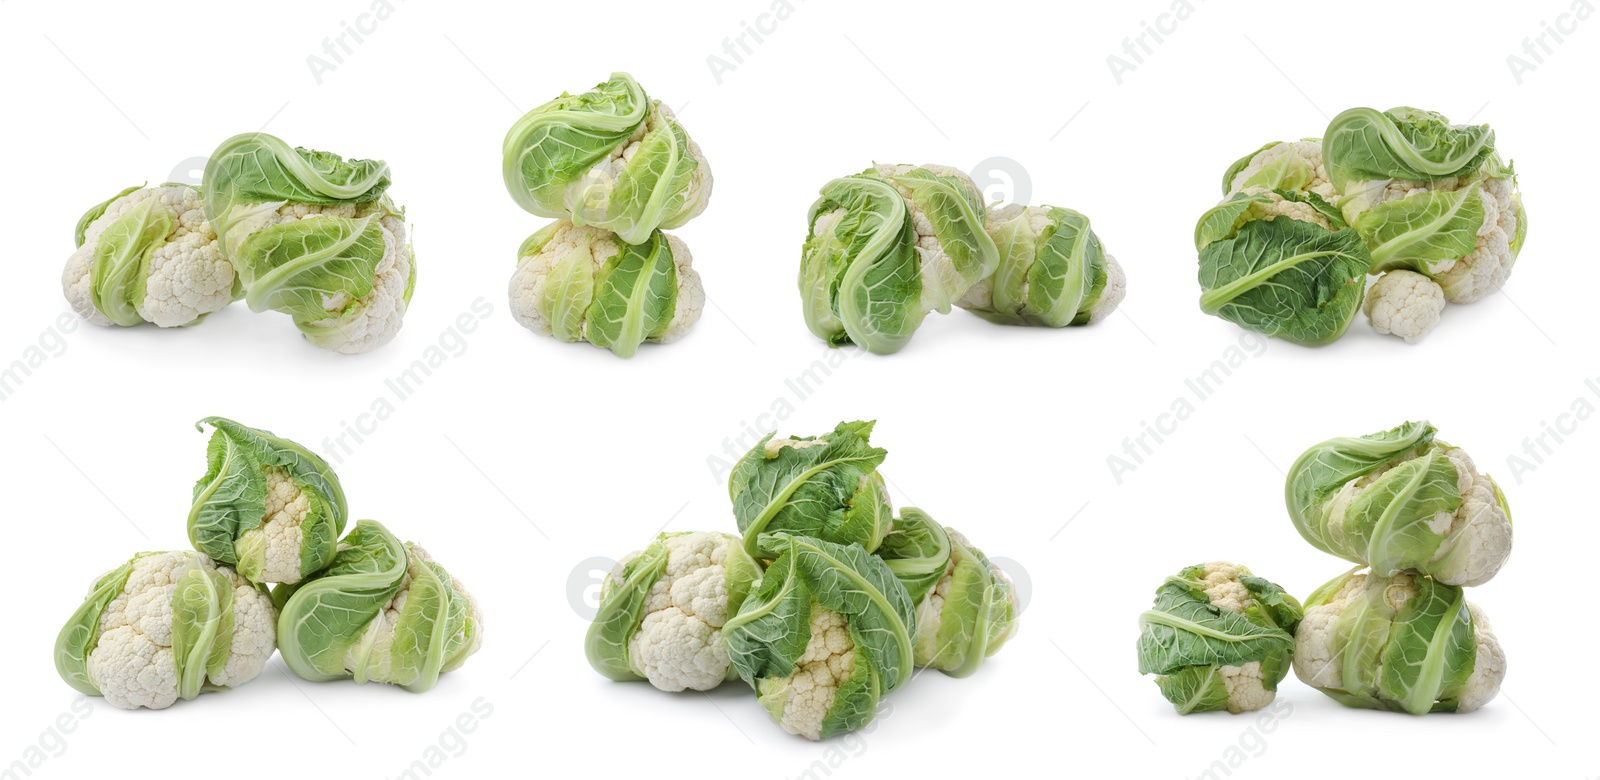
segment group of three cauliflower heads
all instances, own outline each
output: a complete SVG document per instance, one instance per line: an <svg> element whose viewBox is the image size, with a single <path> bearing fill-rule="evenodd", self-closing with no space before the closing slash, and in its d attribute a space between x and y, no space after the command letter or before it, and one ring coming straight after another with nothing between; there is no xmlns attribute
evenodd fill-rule
<svg viewBox="0 0 1600 780"><path fill-rule="evenodd" d="M708 690L735 678L749 684L771 719L789 733L815 740L858 729L873 720L881 696L908 682L915 667L932 667L959 678L970 675L1015 634L1020 603L1009 577L960 534L935 522L925 512L905 506L896 518L878 468L888 453L868 443L873 423L849 422L815 438L765 438L737 462L728 483L739 535L716 532L663 533L647 548L622 558L604 582L598 611L586 637L587 660L602 675L617 681L646 680L663 691Z"/></svg>
<svg viewBox="0 0 1600 780"><path fill-rule="evenodd" d="M1499 290L1507 280L1526 238L1527 221L1512 166L1496 152L1494 132L1486 125L1452 125L1441 114L1407 107L1383 111L1355 108L1335 116L1322 138L1269 144L1232 164L1222 180L1225 199L1202 216L1195 230L1203 310L1251 330L1305 344L1326 344L1341 337L1360 308L1376 331L1416 343L1436 326L1447 303L1469 304ZM1379 277L1368 289L1367 276Z"/></svg>
<svg viewBox="0 0 1600 780"><path fill-rule="evenodd" d="M482 615L472 594L421 547L401 541L376 521L362 520L341 540L349 515L343 489L326 462L296 443L214 416L201 421L215 428L207 450L207 473L195 484L187 531L194 550L142 553L98 578L57 637L54 662L61 677L74 688L124 709L162 709L205 692L233 688L257 677L276 649L294 674L312 681L348 679L396 684L418 693L432 688L440 674L459 668L482 644Z"/></svg>
<svg viewBox="0 0 1600 780"><path fill-rule="evenodd" d="M1139 672L1156 674L1158 687L1179 713L1257 710L1269 704L1291 665L1299 679L1346 706L1424 714L1432 712L1472 712L1495 698L1506 670L1505 655L1483 611L1465 599L1464 587L1484 584L1498 573L1512 550L1512 523L1506 499L1493 479L1479 471L1465 451L1435 439L1435 429L1426 422L1409 422L1391 430L1361 437L1332 439L1306 450L1289 472L1286 488L1287 509L1300 535L1319 549L1358 564L1315 590L1303 604L1280 587L1233 563L1217 562L1188 567L1158 588L1153 608L1140 616Z"/></svg>
<svg viewBox="0 0 1600 780"><path fill-rule="evenodd" d="M129 188L85 213L75 229L76 251L69 257L62 279L65 295L76 312L97 325L129 326L148 323L164 328L193 326L241 297L257 312L270 310L287 314L312 345L343 353L363 353L390 342L399 330L416 282L415 257L406 237L404 213L386 194L390 181L388 164L373 160L346 160L329 153L293 147L270 135L255 133L229 138L209 157L200 187L176 183Z"/></svg>

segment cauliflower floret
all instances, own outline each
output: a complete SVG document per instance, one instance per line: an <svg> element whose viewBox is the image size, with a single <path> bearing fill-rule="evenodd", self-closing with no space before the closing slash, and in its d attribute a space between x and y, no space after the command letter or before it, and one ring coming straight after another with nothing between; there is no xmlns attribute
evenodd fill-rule
<svg viewBox="0 0 1600 780"><path fill-rule="evenodd" d="M1222 666L1218 670L1228 694L1227 711L1234 714L1262 709L1275 699L1275 691L1266 689L1260 662L1253 661L1240 666Z"/></svg>
<svg viewBox="0 0 1600 780"><path fill-rule="evenodd" d="M958 178L970 192L977 193L978 189L965 172L946 166L929 164L920 166L875 164L874 172L901 193L912 220L923 284L922 303L924 309L947 313L951 303L961 298L970 285L957 270L936 235L932 221L912 200L912 190L893 179L919 167L939 176Z"/></svg>
<svg viewBox="0 0 1600 780"><path fill-rule="evenodd" d="M629 643L629 662L655 687L665 691L711 690L728 678L730 663L720 632L729 614L724 563L732 537L721 533L697 532L665 538L662 542L667 551L667 565L646 596L641 624ZM613 582L620 584L622 569L632 557L623 560L612 573Z"/></svg>
<svg viewBox="0 0 1600 780"><path fill-rule="evenodd" d="M1458 472L1458 487L1463 502L1453 515L1449 515L1448 540L1439 550L1433 576L1441 582L1459 586L1478 586L1493 578L1509 556L1512 547L1513 533L1510 517L1502 506L1492 479L1476 470L1474 463L1464 450L1453 448L1444 451Z"/></svg>
<svg viewBox="0 0 1600 780"><path fill-rule="evenodd" d="M1252 603L1253 597L1249 591L1240 581L1241 577L1250 575L1249 570L1236 564L1218 561L1205 564L1201 572L1203 590L1212 605L1232 612L1243 613Z"/></svg>
<svg viewBox="0 0 1600 780"><path fill-rule="evenodd" d="M1323 161L1321 142L1316 140L1303 140L1277 144L1254 155L1244 168L1237 172L1230 183L1230 193L1244 190L1244 183L1264 168L1287 157L1296 157L1311 169L1312 181L1302 189L1315 193L1331 203L1339 196L1328 178Z"/></svg>
<svg viewBox="0 0 1600 780"><path fill-rule="evenodd" d="M555 292L547 289L550 284L565 285L571 281L566 274L587 273L592 279L607 261L623 250L616 234L597 228L558 222L548 240L533 253L522 258L511 278L508 290L513 317L526 328L542 335L554 335L554 327L540 307L541 300ZM701 278L692 266L692 255L686 244L674 235L662 233L673 259L678 287L672 318L660 338L654 340L664 344L681 339L702 316L705 298ZM578 326L579 339L587 340L587 309L585 305ZM566 306L581 302L563 301Z"/></svg>
<svg viewBox="0 0 1600 780"><path fill-rule="evenodd" d="M1458 699L1457 713L1466 713L1474 711L1493 699L1498 693L1506 671L1506 663L1503 650L1485 614L1475 605L1469 602L1468 606L1476 632L1476 657L1474 669Z"/></svg>
<svg viewBox="0 0 1600 780"><path fill-rule="evenodd" d="M1286 199L1278 192L1268 189L1252 187L1239 191L1246 195L1264 196L1268 201L1250 204L1250 213L1260 220L1271 221L1280 216L1317 225L1322 228L1332 230L1333 226L1326 215L1309 204Z"/></svg>
<svg viewBox="0 0 1600 780"><path fill-rule="evenodd" d="M110 202L102 215L85 228L84 243L69 258L62 277L64 294L76 312L96 325L114 324L94 306L91 272L100 237L111 224L145 202L155 199L155 207L166 211L172 222L172 229L150 255L143 300L131 302L140 318L161 327L180 327L227 306L233 299L234 268L222 253L211 225L205 218L198 190L182 185L165 185L153 188L141 188Z"/></svg>
<svg viewBox="0 0 1600 780"><path fill-rule="evenodd" d="M1377 333L1395 335L1414 345L1437 325L1446 302L1443 289L1428 276L1407 270L1393 270L1381 276L1369 289L1363 309Z"/></svg>
<svg viewBox="0 0 1600 780"><path fill-rule="evenodd" d="M785 681L763 681L763 695L782 707L773 711L774 718L785 731L812 740L820 739L823 722L833 705L837 689L854 674L856 666L856 650L846 616L814 604L810 622L810 638L804 653L797 662L795 670Z"/></svg>
<svg viewBox="0 0 1600 780"><path fill-rule="evenodd" d="M236 544L241 560L256 559L260 561L261 570L257 579L263 582L294 583L301 581L301 552L303 540L302 524L310 511L311 499L289 476L283 468L268 468L265 473L267 484L266 508L260 525L245 532Z"/></svg>
<svg viewBox="0 0 1600 780"><path fill-rule="evenodd" d="M180 577L193 566L222 574L233 589L234 631L229 655L222 671L206 681L213 686L230 687L248 682L259 674L274 651L277 614L269 596L229 568L219 566L204 556L187 550L146 555L135 560L123 590L107 606L101 616L100 633L87 660L87 674L111 705L127 709L146 708L161 709L172 705L179 697L179 682L173 651L173 596Z"/></svg>

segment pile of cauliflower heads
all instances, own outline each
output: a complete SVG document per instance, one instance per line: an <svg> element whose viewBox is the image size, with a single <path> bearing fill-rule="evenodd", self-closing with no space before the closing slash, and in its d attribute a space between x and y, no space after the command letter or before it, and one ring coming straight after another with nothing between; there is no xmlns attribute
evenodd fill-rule
<svg viewBox="0 0 1600 780"><path fill-rule="evenodd" d="M869 444L872 422L847 422L818 437L766 438L741 458L730 475L729 488L739 535L717 532L663 533L645 549L628 554L603 583L599 608L586 637L586 656L595 670L614 681L647 681L662 691L709 690L737 678L749 685L772 720L786 731L815 741L859 729L874 719L880 698L907 683L917 667L932 667L957 678L971 675L1017 632L1020 603L1010 578L962 535L909 506L895 518L879 468L888 453Z"/></svg>
<svg viewBox="0 0 1600 780"><path fill-rule="evenodd" d="M529 213L558 220L533 234L518 247L518 263L509 283L510 308L517 321L531 331L566 342L588 342L628 359L643 342L669 343L683 337L700 318L706 297L686 243L663 230L680 227L706 209L714 180L703 154L666 105L651 98L630 74L618 72L586 93L564 94L528 112L509 129L503 144L503 180L513 200Z"/></svg>
<svg viewBox="0 0 1600 780"><path fill-rule="evenodd" d="M1299 533L1316 548L1357 564L1315 590L1303 603L1244 567L1223 561L1193 566L1166 580L1157 592L1154 607L1141 616L1138 649L1140 673L1154 673L1160 690L1180 714L1224 710L1235 713L1266 707L1291 666L1300 680L1346 706L1421 714L1474 711L1496 697L1507 668L1504 653L1483 611L1466 599L1464 587L1484 584L1499 572L1512 550L1512 522L1505 496L1490 475L1479 472L1466 452L1439 440L1428 422L1409 422L1385 432L1330 440L1309 448L1289 470L1286 488L1287 509Z"/></svg>
<svg viewBox="0 0 1600 780"><path fill-rule="evenodd" d="M1506 282L1526 239L1527 221L1513 168L1495 149L1495 132L1487 125L1454 125L1436 112L1403 107L1382 111L1357 107L1333 117L1322 138L1269 144L1233 163L1222 182L1224 200L1202 216L1195 230L1202 310L1251 330L1307 345L1327 344L1341 337L1360 308L1376 331L1416 343L1436 326L1447 303L1468 304L1499 290Z"/></svg>
<svg viewBox="0 0 1600 780"><path fill-rule="evenodd" d="M812 333L835 348L851 342L877 355L902 350L929 312L949 313L953 305L994 323L1051 327L1093 324L1110 315L1126 294L1126 276L1114 257L1106 252L1085 215L1065 207L1012 205L991 208L968 175L946 165L875 165L864 172L828 181L810 210L798 281L805 320Z"/></svg>
<svg viewBox="0 0 1600 780"><path fill-rule="evenodd" d="M390 167L379 160L346 160L334 154L295 147L262 132L235 136L219 146L208 160L200 187L177 183L131 187L88 210L77 223L74 250L61 277L65 296L77 313L97 325L131 326L148 322L162 328L188 327L243 297L254 312L275 311L289 315L307 341L322 348L348 354L367 352L391 341L399 331L415 285L416 265L401 209L389 198Z"/></svg>
<svg viewBox="0 0 1600 780"><path fill-rule="evenodd" d="M207 471L195 486L187 524L192 550L141 553L92 581L87 597L58 634L54 655L58 673L71 687L125 709L162 709L205 692L233 688L258 677L276 649L294 674L311 681L350 679L394 684L418 693L432 688L440 675L460 667L482 644L483 619L476 601L464 586L420 546L402 541L376 521L362 520L342 539L349 513L342 486L325 461L300 445L221 417L200 421L215 428L206 452Z"/></svg>

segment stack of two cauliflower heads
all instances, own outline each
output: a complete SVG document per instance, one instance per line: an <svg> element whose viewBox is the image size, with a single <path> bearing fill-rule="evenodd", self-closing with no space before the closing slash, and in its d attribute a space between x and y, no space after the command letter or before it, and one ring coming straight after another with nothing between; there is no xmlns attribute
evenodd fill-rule
<svg viewBox="0 0 1600 780"><path fill-rule="evenodd" d="M1019 607L1011 579L959 533L935 523L925 512L907 507L895 518L878 467L888 453L869 444L872 423L852 422L817 437L764 439L740 459L730 477L730 495L740 535L714 532L664 533L646 549L626 556L607 577L585 647L590 664L602 675L617 681L647 680L662 691L709 690L728 680L744 679L772 720L789 733L816 740L859 729L874 719L881 696L908 682L915 667L932 667L956 677L969 676L1015 634Z"/></svg>
<svg viewBox="0 0 1600 780"><path fill-rule="evenodd" d="M1230 562L1189 567L1159 588L1154 608L1143 614L1138 648L1141 673L1156 673L1159 688L1179 712L1257 710L1270 702L1291 665L1300 680L1348 706L1419 714L1474 711L1495 697L1506 670L1504 653L1482 610L1466 600L1463 586L1481 585L1497 574L1509 555L1512 543L1511 515L1502 491L1461 449L1436 440L1432 425L1412 421L1383 433L1329 440L1306 450L1289 472L1286 489L1287 508L1299 533L1317 548L1358 564L1318 589L1302 604L1277 586Z"/></svg>
<svg viewBox="0 0 1600 780"><path fill-rule="evenodd" d="M1513 169L1496 151L1494 131L1486 125L1453 125L1438 113L1403 107L1381 112L1361 107L1335 116L1322 138L1269 144L1232 164L1222 180L1224 200L1202 216L1195 230L1203 310L1251 330L1305 344L1326 344L1341 337L1360 308L1376 331L1415 343L1436 326L1446 305L1473 303L1503 287L1526 238L1527 220ZM1379 277L1368 289L1367 276Z"/></svg>
<svg viewBox="0 0 1600 780"><path fill-rule="evenodd" d="M342 487L327 463L298 444L215 416L201 422L216 427L207 450L208 471L195 487L187 528L194 550L142 553L93 581L89 594L58 635L54 656L58 672L72 687L124 709L162 709L205 692L236 687L257 677L276 648L294 673L311 681L350 679L396 684L418 693L433 687L439 675L459 667L482 645L482 618L476 602L461 583L417 545L401 542L379 523L363 519L341 540L348 512Z"/></svg>
<svg viewBox="0 0 1600 780"><path fill-rule="evenodd" d="M75 229L76 250L69 258L62 278L65 295L77 313L98 325L132 326L148 322L164 328L193 326L242 296L256 313L269 310L288 314L307 340L318 347L344 353L364 353L391 341L400 328L415 284L415 258L407 241L404 214L385 193L391 181L387 164L376 160L346 160L330 153L291 147L276 137L259 133L236 136L220 145L208 160L201 187L173 183L129 188L85 213Z"/></svg>
<svg viewBox="0 0 1600 780"><path fill-rule="evenodd" d="M526 239L517 251L518 263L509 284L510 311L529 330L567 342L587 341L624 358L632 357L643 342L668 343L683 337L702 315L704 292L686 243L662 230L680 227L706 209L713 178L703 154L666 106L650 97L632 76L620 72L580 95L564 94L522 116L507 133L503 145L503 179L517 205L535 215L558 219Z"/></svg>

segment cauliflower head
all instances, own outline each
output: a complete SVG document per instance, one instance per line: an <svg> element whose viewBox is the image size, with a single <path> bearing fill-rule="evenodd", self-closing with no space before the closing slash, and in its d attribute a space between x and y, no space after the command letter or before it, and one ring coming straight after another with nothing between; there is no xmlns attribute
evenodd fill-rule
<svg viewBox="0 0 1600 780"><path fill-rule="evenodd" d="M1417 715L1440 711L1471 712L1494 699L1506 671L1504 654L1483 612L1465 600L1463 589L1407 572L1385 579L1356 569L1324 585L1306 601L1305 617L1296 635L1294 669L1298 678L1347 706L1402 711Z"/></svg>
<svg viewBox="0 0 1600 780"><path fill-rule="evenodd" d="M956 304L991 321L1007 324L1036 324L1054 327L1097 323L1109 315L1126 295L1126 276L1116 259L1105 251L1085 216L1070 209L1047 206L1028 207L1014 204L988 211L984 228L998 249L1000 260L995 272L972 285Z"/></svg>
<svg viewBox="0 0 1600 780"><path fill-rule="evenodd" d="M1314 193L1330 203L1336 200L1338 193L1328 176L1324 163L1321 142L1317 139L1304 139L1299 141L1283 143L1271 143L1234 163L1224 177L1223 188L1224 195L1256 189L1284 189Z"/></svg>
<svg viewBox="0 0 1600 780"><path fill-rule="evenodd" d="M267 591L197 552L144 553L95 581L85 601L60 634L56 647L56 663L64 680L86 694L103 696L112 705L126 709L162 709L207 691L231 688L256 678L274 651L277 614Z"/></svg>
<svg viewBox="0 0 1600 780"><path fill-rule="evenodd" d="M657 231L643 244L629 245L614 233L559 220L528 239L519 251L520 260L509 284L510 308L515 319L527 329L568 342L587 341L608 348L621 357L632 357L641 342L671 343L683 337L701 317L706 296L688 248L678 237Z"/></svg>
<svg viewBox="0 0 1600 780"><path fill-rule="evenodd" d="M86 212L77 230L77 248L68 260L62 276L64 295L77 313L97 325L129 326L148 322L164 328L191 325L228 305L235 297L235 269L223 254L210 223L206 220L199 191L183 184L167 184L156 187L133 187Z"/></svg>
<svg viewBox="0 0 1600 780"><path fill-rule="evenodd" d="M1302 618L1301 604L1275 584L1254 576L1248 568L1229 562L1213 562L1190 567L1169 579L1158 589L1154 606L1141 615L1138 648L1140 673L1155 673L1158 688L1180 714L1224 710L1234 714L1260 709L1273 701L1278 683L1288 674L1294 647L1294 633Z"/></svg>
<svg viewBox="0 0 1600 780"><path fill-rule="evenodd" d="M984 660L999 651L1018 631L1020 606L1011 578L957 531L945 529L950 539L951 556L944 573L918 605L914 654L916 666L932 667L954 677L965 677L975 672Z"/></svg>
<svg viewBox="0 0 1600 780"><path fill-rule="evenodd" d="M952 304L961 299L970 287L994 272L999 262L998 250L983 228L984 208L980 191L965 172L948 166L929 164L920 166L876 164L868 172L893 186L905 200L915 234L914 241L920 260L923 310L948 313Z"/></svg>

